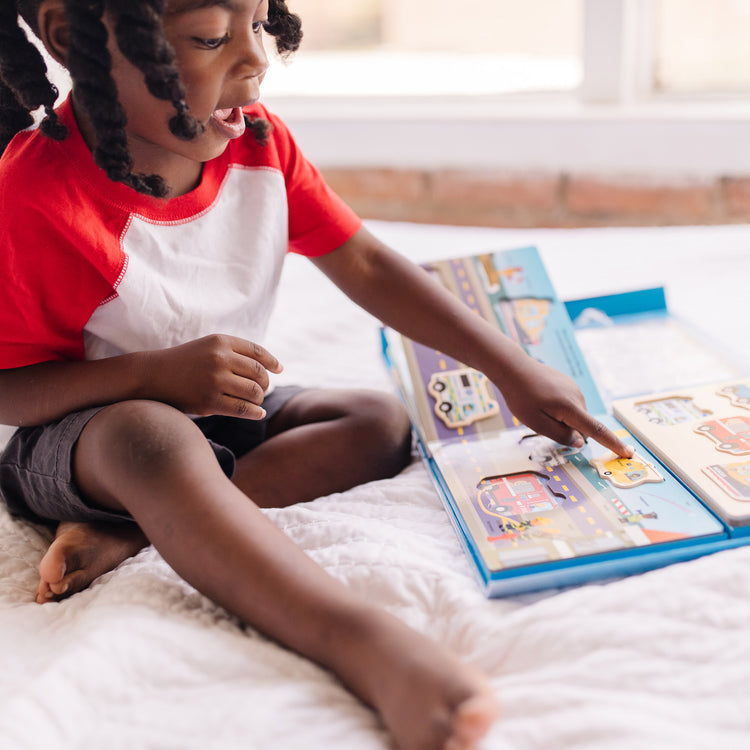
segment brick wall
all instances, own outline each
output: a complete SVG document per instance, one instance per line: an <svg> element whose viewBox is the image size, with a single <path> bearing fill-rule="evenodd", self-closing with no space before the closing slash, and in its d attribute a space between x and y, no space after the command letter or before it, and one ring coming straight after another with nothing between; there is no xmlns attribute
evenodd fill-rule
<svg viewBox="0 0 750 750"><path fill-rule="evenodd" d="M607 177L571 174L505 174L493 171L362 169L326 169L323 173L330 186L361 215L367 218L445 224L510 227L571 227L612 225L629 226L737 223L750 222L750 177L726 177L691 179L645 177Z"/></svg>

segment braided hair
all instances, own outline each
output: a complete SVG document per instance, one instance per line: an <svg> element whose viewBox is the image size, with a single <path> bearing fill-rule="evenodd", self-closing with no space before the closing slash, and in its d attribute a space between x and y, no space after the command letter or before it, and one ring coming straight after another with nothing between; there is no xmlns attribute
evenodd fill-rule
<svg viewBox="0 0 750 750"><path fill-rule="evenodd" d="M114 20L114 33L120 52L142 73L149 92L157 98L172 103L175 113L168 123L169 129L178 138L190 140L200 135L204 127L190 112L185 100L185 90L175 63L175 54L164 33L162 19L167 4L166 0L130 0L126 3L115 0L63 0L69 25L70 41L67 66L75 88L77 101L89 117L95 133L94 159L111 180L124 183L145 194L162 197L168 194L168 186L160 175L133 174L126 133L127 118L118 98L116 86L111 74L111 57L107 49L108 33L102 19L106 10ZM57 140L65 139L68 130L58 120L53 108L58 95L57 89L49 80L43 57L19 24L21 17L38 36L37 15L41 0L0 0L0 154L14 135L33 124L32 112L42 107L45 113L39 127L45 135ZM302 36L299 17L290 12L284 0L270 0L266 32L275 37L277 49L283 57L298 49ZM259 144L266 143L270 125L265 119L245 119Z"/></svg>

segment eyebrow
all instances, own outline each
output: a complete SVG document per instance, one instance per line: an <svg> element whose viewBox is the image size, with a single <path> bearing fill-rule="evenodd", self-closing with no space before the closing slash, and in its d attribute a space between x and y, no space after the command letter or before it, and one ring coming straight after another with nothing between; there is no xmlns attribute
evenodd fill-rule
<svg viewBox="0 0 750 750"><path fill-rule="evenodd" d="M164 15L177 15L205 8L216 7L226 7L227 9L234 10L237 8L237 4L232 0L183 0L176 3L176 7L168 10Z"/></svg>

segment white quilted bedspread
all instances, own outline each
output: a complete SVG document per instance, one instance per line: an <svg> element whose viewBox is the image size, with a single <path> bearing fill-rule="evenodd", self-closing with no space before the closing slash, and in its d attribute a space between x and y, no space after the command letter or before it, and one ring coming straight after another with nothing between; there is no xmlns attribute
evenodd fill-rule
<svg viewBox="0 0 750 750"><path fill-rule="evenodd" d="M420 462L416 461L399 476L268 515L328 571L421 631L442 642L490 674L504 713L483 745L486 750L732 750L750 747L750 546L622 580L489 601L480 594L447 517ZM49 540L39 529L13 521L0 510L0 748L207 750L232 749L383 750L391 745L373 713L348 694L328 673L240 624L179 579L150 547L66 602L41 606L33 603L37 566ZM620 230L475 230L371 223L371 228L400 250L420 259L531 244L538 245L563 298L666 281L672 307L702 322L721 321L717 337L736 349L748 339L741 325L750 261L750 227ZM286 382L390 388L379 358L376 323L345 300L308 262L291 258L267 346L284 361Z"/></svg>

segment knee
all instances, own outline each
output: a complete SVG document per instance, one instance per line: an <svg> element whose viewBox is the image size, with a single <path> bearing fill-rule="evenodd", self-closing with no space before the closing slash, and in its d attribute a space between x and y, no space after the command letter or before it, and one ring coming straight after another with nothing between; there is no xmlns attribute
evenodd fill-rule
<svg viewBox="0 0 750 750"><path fill-rule="evenodd" d="M189 455L204 444L198 429L188 417L176 409L164 403L144 400L134 400L113 404L102 409L89 423L82 434L76 450L76 464L109 468L108 474L115 477L119 474L130 477L147 475L151 477L173 470L176 462L189 460ZM78 460L78 454L82 454L83 460Z"/></svg>
<svg viewBox="0 0 750 750"><path fill-rule="evenodd" d="M352 408L352 418L355 425L355 443L364 456L371 457L382 468L379 473L384 477L396 474L409 463L411 455L411 424L405 408L399 399L389 394L375 391L358 392L355 404Z"/></svg>

